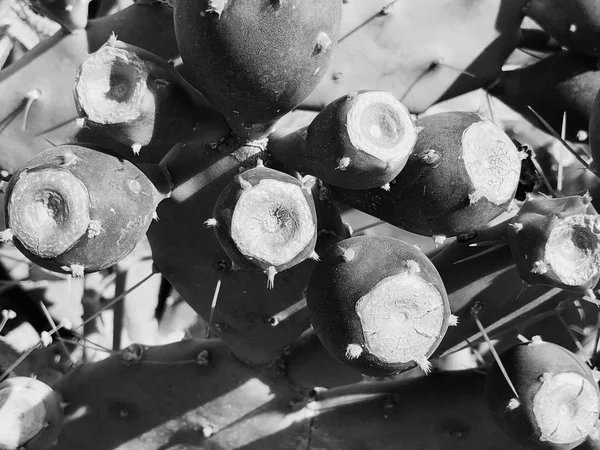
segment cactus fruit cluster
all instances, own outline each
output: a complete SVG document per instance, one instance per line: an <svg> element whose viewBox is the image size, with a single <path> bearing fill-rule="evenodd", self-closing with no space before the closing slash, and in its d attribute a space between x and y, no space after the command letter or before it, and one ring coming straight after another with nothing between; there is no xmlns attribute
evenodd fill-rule
<svg viewBox="0 0 600 450"><path fill-rule="evenodd" d="M598 156L600 152L600 8L591 0L398 1L394 0L140 0L128 6L108 0L35 0L26 6L62 29L0 70L0 185L3 195L0 302L0 450L84 449L443 449L600 449L599 341L600 219ZM35 277L63 291L48 289L39 301L28 291L23 302L34 302L24 319L8 308L4 289L38 282ZM34 327L34 342L15 352L22 324ZM489 109L453 107L481 94ZM517 125L496 116L491 97L504 101L502 109ZM31 279L15 279L25 256ZM158 339L169 322L177 338ZM370 217L371 224L361 228L356 217ZM107 309L112 315L112 329L105 328Z"/></svg>

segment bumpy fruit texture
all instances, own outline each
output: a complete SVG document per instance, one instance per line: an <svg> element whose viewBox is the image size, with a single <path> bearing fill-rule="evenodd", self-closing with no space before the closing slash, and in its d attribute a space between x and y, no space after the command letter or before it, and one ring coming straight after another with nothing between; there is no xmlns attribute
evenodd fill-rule
<svg viewBox="0 0 600 450"><path fill-rule="evenodd" d="M7 186L5 200L5 211L7 224L13 235L13 242L22 253L37 264L49 270L76 275L100 270L111 266L131 252L150 226L157 203L160 198L158 191L143 172L130 162L112 153L97 147L78 145L63 145L45 151L31 159L21 170L14 174Z"/></svg>
<svg viewBox="0 0 600 450"><path fill-rule="evenodd" d="M489 120L483 119L476 113L457 111L431 115L417 120L415 124L419 130L418 139L405 167L391 183L389 191L378 189L364 191L348 190L327 186L333 198L411 232L427 236L453 236L471 231L483 226L506 210L512 201L519 183L521 167L521 156L517 148L507 135Z"/></svg>
<svg viewBox="0 0 600 450"><path fill-rule="evenodd" d="M349 94L334 101L318 114L305 131L291 133L292 137L298 141L298 146L274 146L269 150L273 156L287 166L304 173L309 173L335 186L351 189L367 189L381 187L387 184L397 176L405 165L417 139L417 131L413 121L406 107L387 92L372 91Z"/></svg>
<svg viewBox="0 0 600 450"><path fill-rule="evenodd" d="M60 24L63 28L69 32L74 32L83 29L87 26L88 16L89 0L32 0L31 3L33 9L37 12L51 19Z"/></svg>
<svg viewBox="0 0 600 450"><path fill-rule="evenodd" d="M591 56L600 56L600 4L594 0L530 0L525 7L525 14L536 22L562 45L572 51Z"/></svg>
<svg viewBox="0 0 600 450"><path fill-rule="evenodd" d="M312 275L307 290L307 301L311 323L321 342L339 361L364 374L375 376L387 376L408 370L418 365L427 372L431 368L427 359L438 346L448 327L450 313L447 295L442 281L436 269L423 253L415 247L398 239L382 236L365 236L346 239L331 247L323 254Z"/></svg>
<svg viewBox="0 0 600 450"><path fill-rule="evenodd" d="M498 365L494 364L488 373L486 384L486 395L491 414L500 427L517 442L530 447L569 450L582 443L593 429L597 421L600 408L600 392L591 370L575 355L566 349L555 344L541 341L536 335L530 343L524 343L514 346L500 355L503 366L518 396L517 397L503 375Z"/></svg>
<svg viewBox="0 0 600 450"><path fill-rule="evenodd" d="M527 0L480 0L476 2L432 0L406 1L371 0L344 2L342 30L340 42L326 75L303 105L312 109L321 109L339 97L357 90L388 90L414 113L420 113L443 98L450 98L487 85L495 80L508 56L516 49L519 38L519 30L523 17L522 8Z"/></svg>
<svg viewBox="0 0 600 450"><path fill-rule="evenodd" d="M587 132L595 96L600 88L600 80L595 59L564 51L547 57L540 61L523 68L504 71L497 81L488 88L488 92L498 98L524 116L532 123L544 131L548 131L529 109L529 106L538 113L556 130L561 130L563 114L567 115L565 138L575 141L579 139L581 129Z"/></svg>
<svg viewBox="0 0 600 450"><path fill-rule="evenodd" d="M150 144L159 144L168 150L178 142L184 141L197 134L206 139L218 140L228 129L226 122L165 60L145 50L119 41L113 36L98 50L86 58L78 68L74 92L75 100L80 116L85 118L85 124L89 127L103 132L115 140L132 148L135 155L141 148Z"/></svg>
<svg viewBox="0 0 600 450"><path fill-rule="evenodd" d="M17 450L23 448L34 450L45 450L52 446L60 433L63 420L62 400L59 394L46 384L33 378L23 377L12 377L0 383L0 448L4 450Z"/></svg>
<svg viewBox="0 0 600 450"><path fill-rule="evenodd" d="M184 63L191 71L194 83L214 106L223 113L238 136L255 139L267 135L275 122L306 98L324 75L337 43L341 16L341 0L335 0L227 0L177 0L174 5L175 32Z"/></svg>
<svg viewBox="0 0 600 450"><path fill-rule="evenodd" d="M519 274L526 283L550 285L576 292L584 292L595 287L600 279L600 219L597 214L589 214L591 197L585 196L574 196L554 199L541 196L530 196L510 223L507 234Z"/></svg>
<svg viewBox="0 0 600 450"><path fill-rule="evenodd" d="M148 5L136 4L109 17L90 21L84 31L69 34L58 33L42 42L6 69L0 72L0 147L8 150L0 152L0 167L10 171L17 170L36 154L48 148L50 142L56 145L71 141L85 133L87 137L85 141L107 144L108 139L104 139L86 129L82 130L76 122L77 112L72 94L77 67L89 53L101 47L114 32L120 40L141 47L166 59L174 58L179 55L173 29L172 9L165 5ZM24 108L31 94L40 94L30 106L26 121Z"/></svg>
<svg viewBox="0 0 600 450"><path fill-rule="evenodd" d="M241 268L252 270L263 270L268 276L268 286L272 287L275 274L292 267L308 258L314 252L317 236L317 216L310 188L305 188L299 180L287 174L265 167L258 167L239 174L227 187L218 198L214 208L215 232L220 243L235 265Z"/></svg>

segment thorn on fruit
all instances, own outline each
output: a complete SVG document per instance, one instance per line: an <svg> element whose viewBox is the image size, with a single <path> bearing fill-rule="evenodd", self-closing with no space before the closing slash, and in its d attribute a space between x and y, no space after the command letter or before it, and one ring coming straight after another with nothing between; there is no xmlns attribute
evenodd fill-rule
<svg viewBox="0 0 600 450"><path fill-rule="evenodd" d="M520 405L521 404L518 398L512 398L508 403L506 409L507 407L507 411L512 411L518 408Z"/></svg>
<svg viewBox="0 0 600 450"><path fill-rule="evenodd" d="M390 183L387 183L383 185L382 184L381 189L382 189L386 191L390 191L391 187L390 188Z"/></svg>
<svg viewBox="0 0 600 450"><path fill-rule="evenodd" d="M543 274L547 273L548 269L547 265L545 262L541 261L535 261L531 270L531 273L539 274Z"/></svg>
<svg viewBox="0 0 600 450"><path fill-rule="evenodd" d="M12 240L14 236L12 230L9 228L1 232L0 233L0 242L5 243Z"/></svg>
<svg viewBox="0 0 600 450"><path fill-rule="evenodd" d="M70 272L72 277L75 278L82 278L84 274L84 266L79 264L73 264L69 266L64 266L60 267L65 271Z"/></svg>
<svg viewBox="0 0 600 450"><path fill-rule="evenodd" d="M544 342L541 337L542 336L536 335L531 338L531 344L534 345L538 345Z"/></svg>
<svg viewBox="0 0 600 450"><path fill-rule="evenodd" d="M97 220L91 220L88 225L87 232L88 239L89 238L93 238L101 234L102 228L101 223Z"/></svg>
<svg viewBox="0 0 600 450"><path fill-rule="evenodd" d="M349 249L343 249L341 256L344 262L348 262L352 261L355 257L356 256L355 251L351 248L347 248Z"/></svg>
<svg viewBox="0 0 600 450"><path fill-rule="evenodd" d="M136 144L131 145L131 148L134 154L134 155L138 156L142 147L142 145L138 143L134 143Z"/></svg>
<svg viewBox="0 0 600 450"><path fill-rule="evenodd" d="M453 314L451 314L448 321L449 326L458 326L459 321L459 317Z"/></svg>
<svg viewBox="0 0 600 450"><path fill-rule="evenodd" d="M351 343L346 347L346 351L345 354L347 359L355 359L359 357L362 353L362 348L359 344Z"/></svg>
<svg viewBox="0 0 600 450"><path fill-rule="evenodd" d="M335 170L345 171L349 166L351 161L349 157L338 158L338 164Z"/></svg>
<svg viewBox="0 0 600 450"><path fill-rule="evenodd" d="M435 235L433 236L434 242L436 247L443 245L446 239L446 236L442 235Z"/></svg>
<svg viewBox="0 0 600 450"><path fill-rule="evenodd" d="M252 184L246 180L241 176L239 176L237 177L241 188L245 190L252 188Z"/></svg>
<svg viewBox="0 0 600 450"><path fill-rule="evenodd" d="M267 282L267 288L269 289L273 289L274 285L274 280L275 276L277 273L276 269L274 266L270 266L265 272L266 273L268 277Z"/></svg>
<svg viewBox="0 0 600 450"><path fill-rule="evenodd" d="M204 223L204 225L208 228L216 227L218 224L217 219L215 218L208 218Z"/></svg>
<svg viewBox="0 0 600 450"><path fill-rule="evenodd" d="M523 228L523 224L518 222L513 222L515 223L510 223L509 226L516 232L514 233L519 233Z"/></svg>
<svg viewBox="0 0 600 450"><path fill-rule="evenodd" d="M319 255L314 251L313 251L309 257L309 258L314 260L316 261L320 261Z"/></svg>
<svg viewBox="0 0 600 450"><path fill-rule="evenodd" d="M429 374L430 373L432 369L432 365L430 361L424 356L423 356L415 360L417 364L425 374Z"/></svg>

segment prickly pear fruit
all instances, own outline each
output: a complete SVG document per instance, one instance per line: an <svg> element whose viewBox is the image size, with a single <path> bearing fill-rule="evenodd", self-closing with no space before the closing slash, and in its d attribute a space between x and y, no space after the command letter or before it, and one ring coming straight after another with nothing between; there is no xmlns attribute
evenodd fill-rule
<svg viewBox="0 0 600 450"><path fill-rule="evenodd" d="M314 270L307 288L307 301L311 323L317 335L327 350L343 363L366 375L387 376L405 371L418 365L427 372L431 369L428 358L438 346L447 329L451 315L444 285L435 267L419 249L398 239L385 236L362 236L344 240L326 250Z"/></svg>
<svg viewBox="0 0 600 450"><path fill-rule="evenodd" d="M0 449L9 450L27 449L32 450L45 450L52 446L60 433L63 417L62 399L59 394L46 384L34 378L22 377L12 377L0 383Z"/></svg>
<svg viewBox="0 0 600 450"><path fill-rule="evenodd" d="M223 113L238 136L252 139L265 136L277 120L298 105L313 89L323 76L337 44L341 15L341 0L227 0L177 0L174 5L174 13L176 37L185 64L190 67L194 84L219 111Z"/></svg>
<svg viewBox="0 0 600 450"><path fill-rule="evenodd" d="M141 48L119 41L113 35L101 48L87 57L78 68L74 91L75 102L79 113L88 127L100 130L115 140L132 148L135 155L141 148L151 143L164 145L169 149L178 142L187 140L194 134L213 133L213 141L220 139L228 128L222 116L212 109L197 91L192 87L163 59Z"/></svg>
<svg viewBox="0 0 600 450"><path fill-rule="evenodd" d="M305 143L300 143L296 148L286 145L274 146L270 151L275 158L298 171L311 174L330 184L349 189L366 189L382 187L394 179L405 165L417 139L417 132L407 108L389 93L376 91L367 91L344 96L333 102L317 115L305 131Z"/></svg>
<svg viewBox="0 0 600 450"><path fill-rule="evenodd" d="M582 443L594 428L600 411L600 393L591 370L572 353L566 349L555 344L542 341L537 335L528 343L519 344L507 350L499 356L512 387L496 362L488 373L486 383L486 395L491 414L500 427L517 442L530 447L569 450Z"/></svg>
<svg viewBox="0 0 600 450"><path fill-rule="evenodd" d="M292 267L313 255L317 236L317 217L314 203L310 189L306 189L298 179L279 171L264 167L256 167L239 174L223 191L216 202L212 218L206 224L214 227L219 242L234 264L242 268L252 270L260 269L268 275L268 287L273 288L275 274Z"/></svg>
<svg viewBox="0 0 600 450"><path fill-rule="evenodd" d="M600 279L600 218L595 214L589 214L591 197L587 196L575 196L556 198L529 195L522 207L509 224L507 235L519 274L526 283L549 285L577 292L584 292L594 287Z"/></svg>
<svg viewBox="0 0 600 450"><path fill-rule="evenodd" d="M600 56L600 4L595 0L530 0L526 5L524 10L525 14L534 20L549 34L571 51L592 56Z"/></svg>
<svg viewBox="0 0 600 450"><path fill-rule="evenodd" d="M347 190L329 186L334 199L414 233L429 236L452 236L469 232L486 224L506 210L512 201L519 183L521 167L521 156L516 146L506 134L490 121L470 112L458 111L436 114L419 119L415 123L420 132L414 149L401 173L390 184L390 191L380 189L363 191Z"/></svg>
<svg viewBox="0 0 600 450"><path fill-rule="evenodd" d="M2 233L4 239L12 238L15 245L23 254L37 264L49 270L80 276L85 272L97 271L111 266L130 253L149 227L157 204L161 197L157 189L144 173L130 162L115 154L97 147L78 145L62 145L45 151L35 156L19 171L14 174L5 190L5 212L8 229Z"/></svg>

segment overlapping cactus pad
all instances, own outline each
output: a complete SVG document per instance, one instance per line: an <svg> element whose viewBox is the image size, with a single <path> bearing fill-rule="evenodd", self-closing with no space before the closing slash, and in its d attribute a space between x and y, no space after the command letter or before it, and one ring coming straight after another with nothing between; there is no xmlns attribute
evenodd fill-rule
<svg viewBox="0 0 600 450"><path fill-rule="evenodd" d="M600 449L600 391L598 387L600 236L598 169L600 8L593 0L176 0L170 1L0 0L0 6L53 24L61 29L20 55L15 23L0 27L0 180L4 207L0 219L0 311L0 450L285 449L377 450L396 449ZM37 33L32 20L25 26L26 33Z"/></svg>

